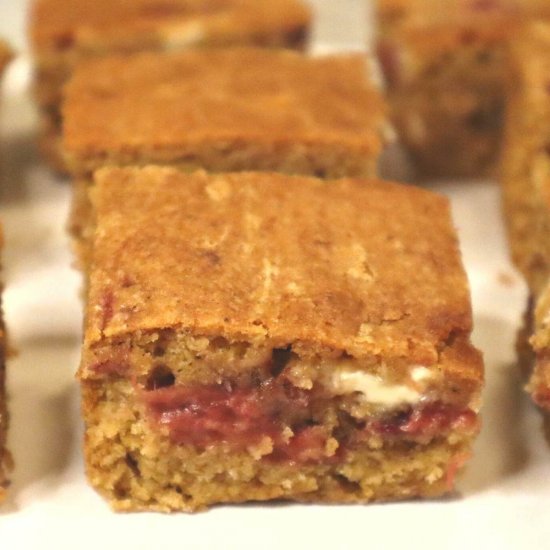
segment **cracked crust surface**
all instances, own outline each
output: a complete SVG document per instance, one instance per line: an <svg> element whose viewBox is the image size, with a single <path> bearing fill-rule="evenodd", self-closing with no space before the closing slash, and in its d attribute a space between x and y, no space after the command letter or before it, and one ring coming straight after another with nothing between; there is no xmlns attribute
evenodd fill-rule
<svg viewBox="0 0 550 550"><path fill-rule="evenodd" d="M227 175L185 174L166 168L149 167L142 169L103 169L97 173L94 194L97 223L91 267L85 342L87 346L138 331L179 326L199 334L224 336L230 340L272 341L274 345L292 342L323 355L335 351L356 357L381 356L426 365L441 363L447 374L467 385L479 385L482 375L480 359L468 341L472 323L468 285L461 261L446 199L423 190L386 182L355 180L324 181L311 178L253 173Z"/></svg>
<svg viewBox="0 0 550 550"><path fill-rule="evenodd" d="M64 105L64 147L68 164L73 172L86 172L107 164L140 164L149 163L172 164L216 171L267 170L324 175L373 175L382 146L385 106L381 96L369 79L364 56L348 55L311 58L293 52L238 48L226 50L195 51L178 54L144 54L128 58L112 57L82 65L66 89L66 101Z"/></svg>

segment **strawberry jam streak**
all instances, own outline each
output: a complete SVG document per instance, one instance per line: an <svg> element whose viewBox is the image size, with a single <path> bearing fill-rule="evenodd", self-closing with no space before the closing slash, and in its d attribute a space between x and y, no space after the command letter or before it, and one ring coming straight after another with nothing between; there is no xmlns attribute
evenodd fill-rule
<svg viewBox="0 0 550 550"><path fill-rule="evenodd" d="M326 460L325 447L329 435L323 427L309 424L311 392L298 389L287 383L276 382L272 379L253 389L233 389L220 385L186 387L174 386L146 392L145 400L156 421L169 427L171 440L178 444L189 444L203 448L211 444L223 441L238 449L244 449L259 444L266 436L273 441L273 450L269 457L276 460L292 460L303 462ZM290 437L283 433L284 427L291 423L294 435Z"/></svg>
<svg viewBox="0 0 550 550"><path fill-rule="evenodd" d="M273 460L290 460L301 463L329 461L340 461L346 449L370 435L377 434L386 439L408 439L418 437L432 437L450 429L465 431L476 429L476 414L469 410L461 410L439 403L435 403L384 417L370 419L352 429L350 434L339 440L340 446L334 455L328 456L326 451L327 441L332 435L322 426L313 424L311 411L313 400L319 405L319 398L310 391L297 389L287 382L271 379L257 387L242 389L232 389L229 385L187 386L173 386L143 392L143 397L154 421L168 427L171 440L177 444L187 444L202 448L221 442L226 442L233 448L243 450L258 444L266 437L272 439L273 451L264 457ZM284 432L286 426L291 427L293 435Z"/></svg>

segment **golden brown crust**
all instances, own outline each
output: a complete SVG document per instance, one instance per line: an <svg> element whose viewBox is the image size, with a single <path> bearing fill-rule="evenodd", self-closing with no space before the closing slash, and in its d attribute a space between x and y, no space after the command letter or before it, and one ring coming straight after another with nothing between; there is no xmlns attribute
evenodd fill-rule
<svg viewBox="0 0 550 550"><path fill-rule="evenodd" d="M93 2L83 2L79 0L35 0L31 18L31 38L35 51L40 54L50 51L62 53L68 50L92 51L133 50L149 48L158 44L168 46L179 43L231 43L253 41L254 37L277 35L305 29L310 25L311 11L299 0L176 0L169 3L158 0L97 0Z"/></svg>
<svg viewBox="0 0 550 550"><path fill-rule="evenodd" d="M319 355L344 352L355 357L375 356L427 365L435 365L448 347L454 345L469 357L464 361L457 356L443 363L463 381L470 379L479 387L482 377L481 360L467 342L471 326L469 292L445 198L425 191L386 182L345 180L331 182L301 177L252 173L212 176L199 172L189 176L169 169L151 167L143 169L106 169L98 172L96 195L97 227L90 278L85 343L89 347L105 339L115 339L135 332L174 327L197 334L251 341L269 340L274 346L292 343Z"/></svg>
<svg viewBox="0 0 550 550"><path fill-rule="evenodd" d="M369 82L364 57L356 55L310 58L292 52L250 49L187 51L181 54L143 54L129 58L111 57L81 66L66 89L64 112L64 147L71 171L84 172L106 164L141 164L145 163L180 164L220 171L249 169L318 172L335 175L372 173L375 161L381 149L385 107L380 95Z"/></svg>

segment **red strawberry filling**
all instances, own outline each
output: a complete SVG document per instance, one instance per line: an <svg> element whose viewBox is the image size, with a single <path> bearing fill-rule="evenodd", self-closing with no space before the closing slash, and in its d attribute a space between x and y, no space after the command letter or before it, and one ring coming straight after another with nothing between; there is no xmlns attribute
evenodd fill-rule
<svg viewBox="0 0 550 550"><path fill-rule="evenodd" d="M371 435L380 435L386 440L431 438L451 430L468 431L476 429L477 419L475 412L436 402L357 421L348 424L346 429L329 427L315 420L315 411L322 410L334 398L315 391L298 389L285 380L272 378L256 387L246 388L232 388L230 384L220 385L170 386L143 392L143 398L154 422L167 427L173 443L204 448L223 441L235 449L250 449L269 437L272 447L263 457L273 460L289 460L301 463L341 460L346 450Z"/></svg>

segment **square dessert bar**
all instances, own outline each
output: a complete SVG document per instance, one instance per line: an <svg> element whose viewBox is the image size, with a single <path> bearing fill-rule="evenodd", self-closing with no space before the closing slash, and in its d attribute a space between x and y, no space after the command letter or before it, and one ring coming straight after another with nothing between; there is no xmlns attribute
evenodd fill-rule
<svg viewBox="0 0 550 550"><path fill-rule="evenodd" d="M30 36L36 67L35 95L42 112L44 152L53 163L63 168L59 150L61 88L76 64L83 59L114 53L128 53L140 51L165 51L180 50L196 46L225 46L231 44L253 44L259 46L301 48L305 45L311 18L310 10L299 0L172 0L168 2L164 0L34 0L31 13Z"/></svg>
<svg viewBox="0 0 550 550"><path fill-rule="evenodd" d="M8 473L11 468L11 456L6 447L7 439L7 433L9 420L6 397L5 384L5 362L7 345L1 306L1 298L0 301L0 503L6 498L6 490L9 485ZM0 228L0 249L3 243L3 236Z"/></svg>
<svg viewBox="0 0 550 550"><path fill-rule="evenodd" d="M511 47L509 69L511 77L508 87L510 97L505 119L504 141L501 164L501 175L503 194L503 203L513 261L526 279L530 293L525 326L521 337L526 340L531 336L531 348L534 353L534 368L527 388L536 403L550 411L550 336L548 332L549 315L550 249L550 91L549 83L550 61L548 54L550 46L550 23L531 23L519 34ZM525 347L525 342L519 342Z"/></svg>
<svg viewBox="0 0 550 550"><path fill-rule="evenodd" d="M79 375L82 389L87 472L90 482L118 510L197 510L215 503L278 499L325 502L362 502L437 496L452 490L456 474L468 458L478 426L477 414L483 375L481 355L469 343L472 322L469 292L446 199L423 190L381 181L343 179L330 181L271 173L187 174L169 167L105 168L96 173L93 260L90 265L83 352Z"/></svg>
<svg viewBox="0 0 550 550"><path fill-rule="evenodd" d="M385 104L370 77L365 57L359 54L319 57L314 58L290 51L247 48L198 50L174 54L141 54L130 57L114 56L80 65L66 89L64 107L64 152L70 171L75 175L89 175L95 169L107 164L126 165L151 163L176 165L185 169L203 168L209 171L268 170L315 175L326 177L346 175L374 175L382 146L385 121Z"/></svg>
<svg viewBox="0 0 550 550"><path fill-rule="evenodd" d="M408 152L420 178L470 176L485 175L492 172L497 164L501 141L506 92L507 47L526 20L550 16L550 2L538 0L378 0L381 21L378 48L379 57L386 79L393 121L402 143Z"/></svg>

